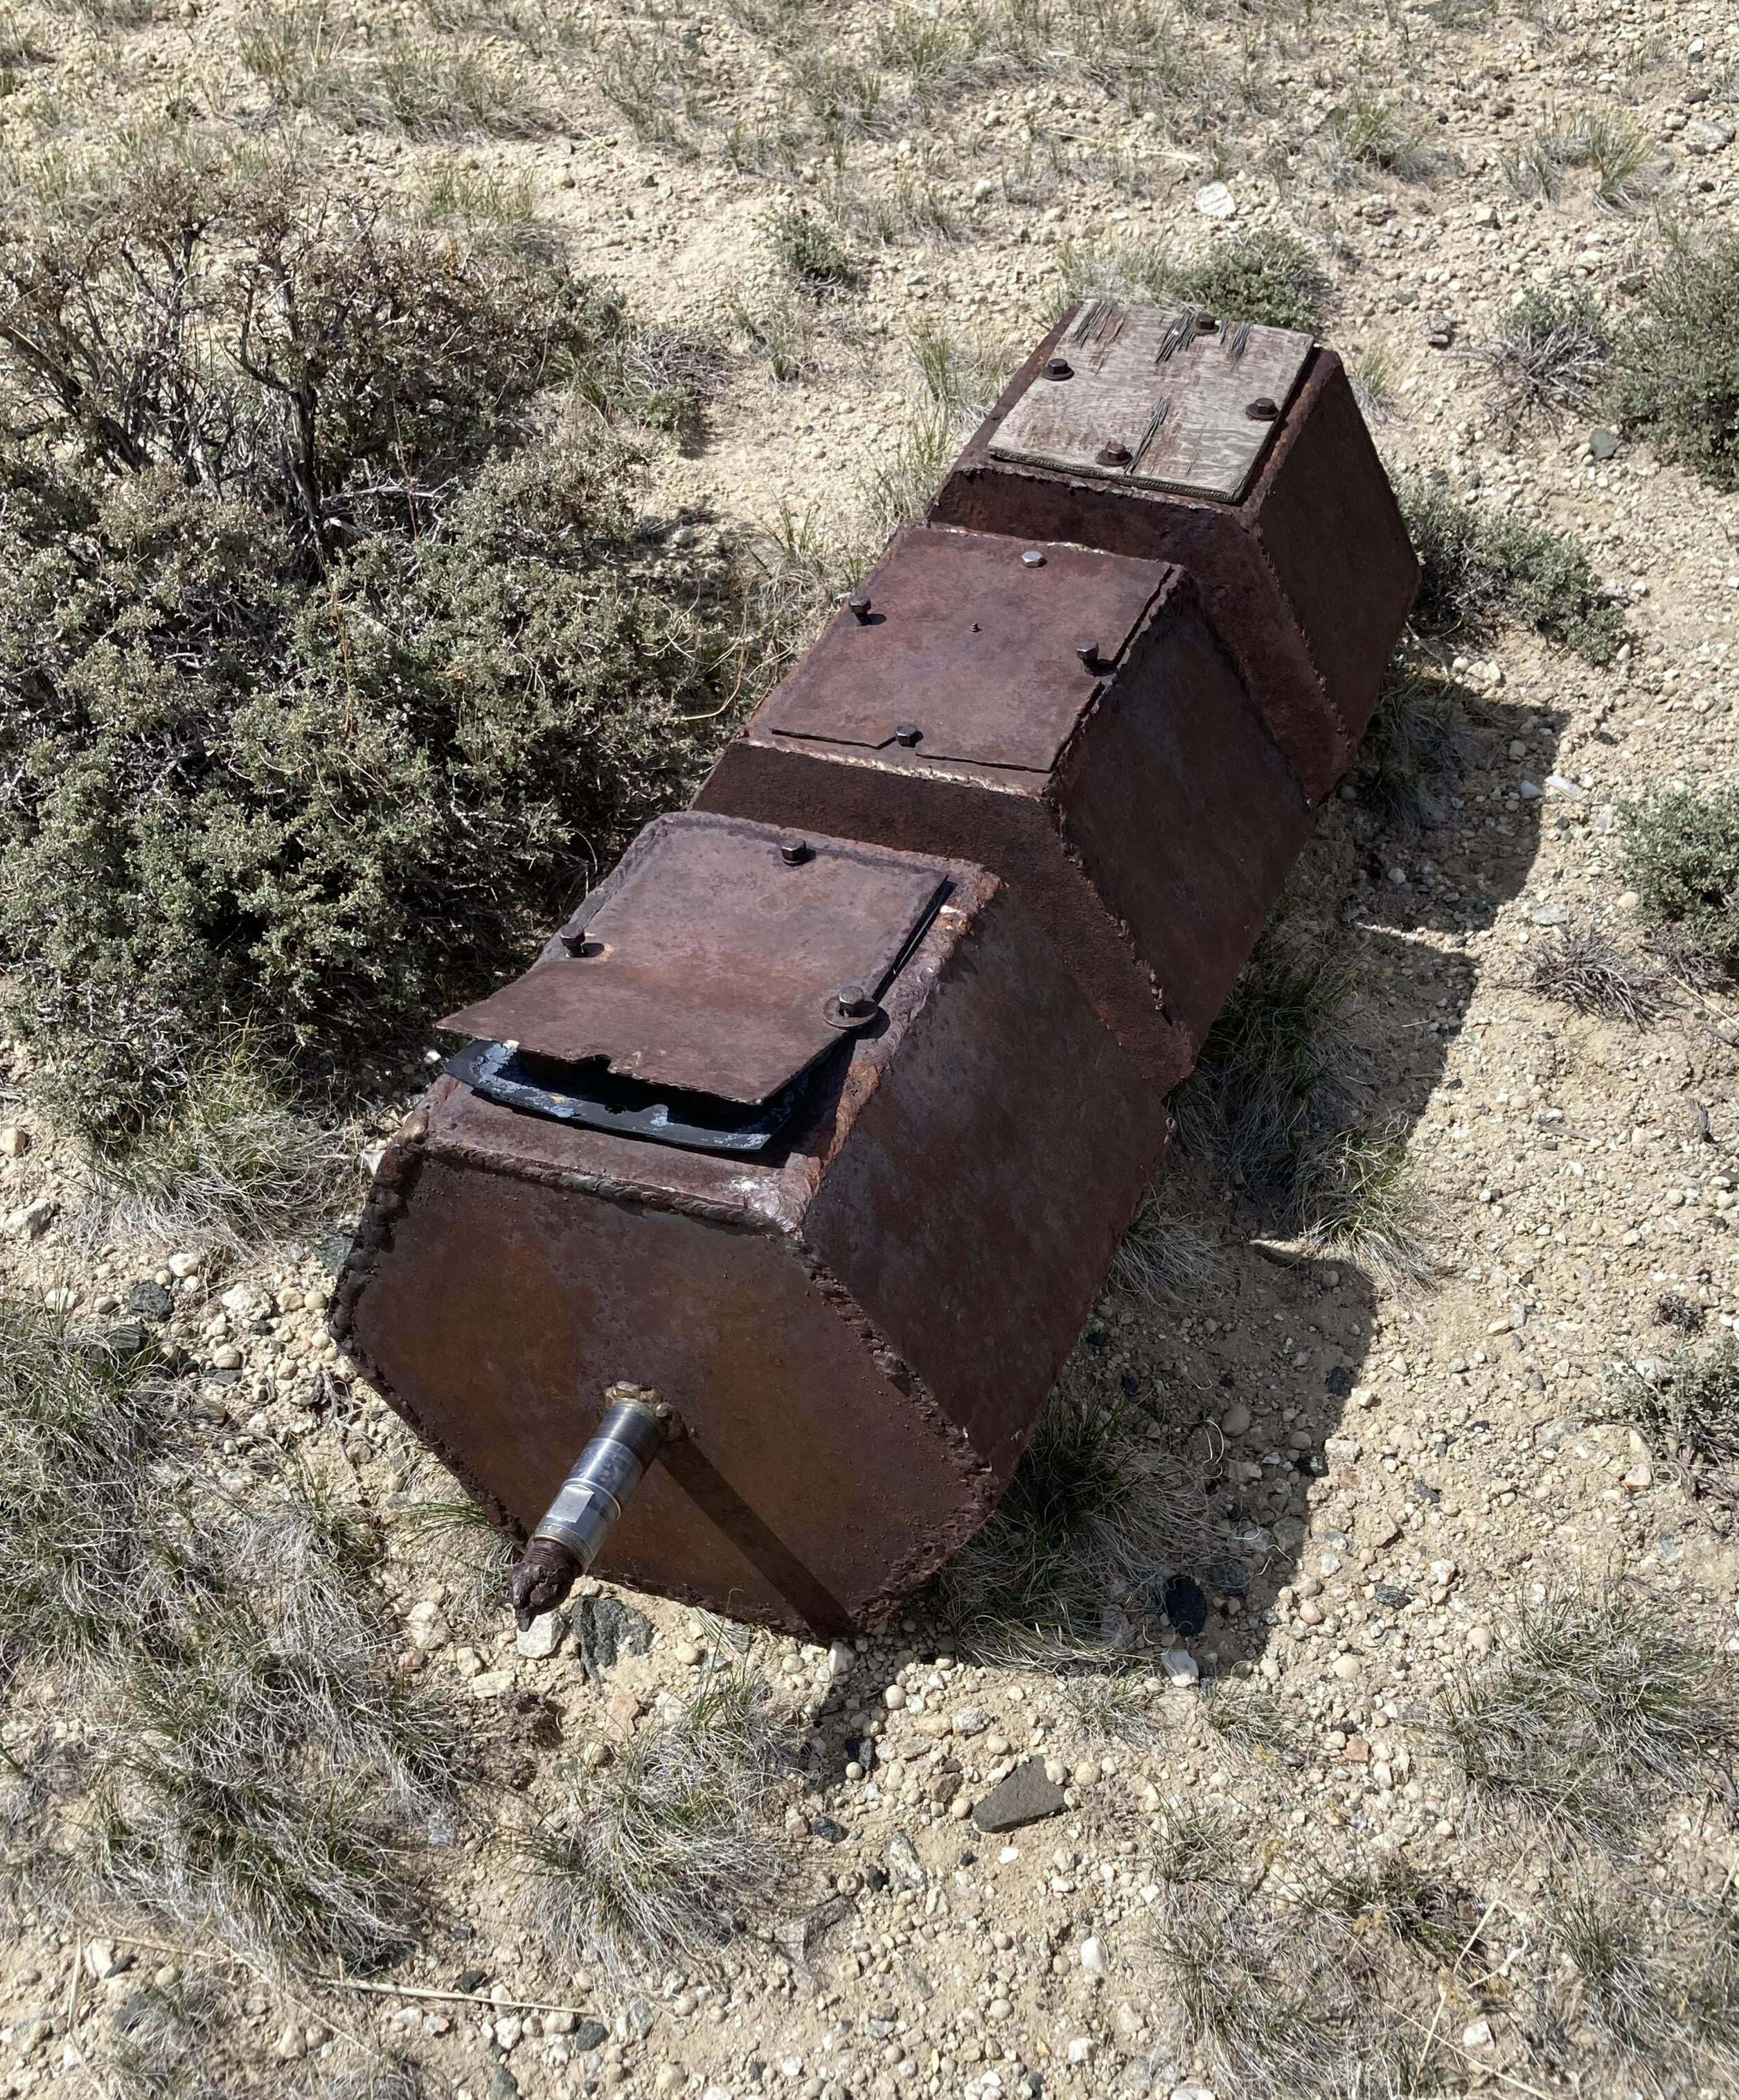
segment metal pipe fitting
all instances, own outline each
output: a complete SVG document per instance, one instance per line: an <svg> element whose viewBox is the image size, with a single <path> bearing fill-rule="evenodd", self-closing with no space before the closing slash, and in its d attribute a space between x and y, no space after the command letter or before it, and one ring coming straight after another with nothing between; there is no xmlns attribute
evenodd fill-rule
<svg viewBox="0 0 1739 2100"><path fill-rule="evenodd" d="M670 1432L671 1410L652 1388L615 1384L606 1390L606 1410L596 1432L585 1446L538 1524L512 1575L512 1599L520 1628L562 1602L579 1576L587 1572Z"/></svg>

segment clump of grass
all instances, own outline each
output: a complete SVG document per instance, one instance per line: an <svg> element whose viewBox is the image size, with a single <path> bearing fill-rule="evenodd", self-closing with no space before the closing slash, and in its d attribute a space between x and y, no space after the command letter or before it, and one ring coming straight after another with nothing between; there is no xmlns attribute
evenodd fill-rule
<svg viewBox="0 0 1739 2100"><path fill-rule="evenodd" d="M103 1758L88 1868L98 1890L181 1931L208 1933L257 1962L369 1968L409 1942L418 1912L417 1892L405 1872L407 1838L450 1798L458 1775L457 1737L444 1708L395 1672L387 1630L360 1604L359 1581L373 1548L367 1534L323 1503L299 1494L274 1508L196 1523L196 1582L128 1663L122 1682L123 1712Z"/></svg>
<svg viewBox="0 0 1739 2100"><path fill-rule="evenodd" d="M1443 156L1426 145L1424 127L1411 120L1389 99L1359 93L1331 112L1326 127L1336 157L1344 165L1377 170L1410 182L1427 180L1441 168Z"/></svg>
<svg viewBox="0 0 1739 2100"><path fill-rule="evenodd" d="M778 212L771 223L769 237L775 258L786 274L801 285L840 289L853 289L862 282L862 270L835 231L813 214L797 207Z"/></svg>
<svg viewBox="0 0 1739 2100"><path fill-rule="evenodd" d="M1706 792L1685 787L1657 791L1620 809L1624 826L1620 859L1625 875L1638 894L1641 912L1685 942L1693 960L1700 957L1728 973L1739 969L1739 786L1722 785Z"/></svg>
<svg viewBox="0 0 1739 2100"><path fill-rule="evenodd" d="M253 1048L243 1033L229 1047L200 1061L168 1120L146 1127L122 1149L90 1149L93 1199L104 1230L112 1234L236 1247L289 1234L329 1216L342 1206L358 1174L355 1146L342 1132L329 1129L293 1103L291 1079L280 1061ZM52 1082L38 1090L52 1114Z"/></svg>
<svg viewBox="0 0 1739 2100"><path fill-rule="evenodd" d="M205 1979L182 1976L167 1983L147 1983L127 1995L111 2020L107 2060L126 2092L142 2100L222 2100L221 2072L213 2057L232 2014L218 1992Z"/></svg>
<svg viewBox="0 0 1739 2100"><path fill-rule="evenodd" d="M774 380L781 386L799 383L813 376L818 366L818 327L811 303L788 295L753 311L738 299L732 302L732 323L757 355L764 360Z"/></svg>
<svg viewBox="0 0 1739 2100"><path fill-rule="evenodd" d="M1580 1012L1640 1027L1657 1019L1662 1009L1661 973L1624 951L1605 930L1592 922L1573 922L1529 946L1523 976L1529 990Z"/></svg>
<svg viewBox="0 0 1739 2100"><path fill-rule="evenodd" d="M1679 1294L1669 1291L1657 1295L1653 1311L1655 1324L1672 1326L1685 1333L1700 1332L1706 1322L1706 1309L1699 1302L1686 1299Z"/></svg>
<svg viewBox="0 0 1739 2100"><path fill-rule="evenodd" d="M1739 1714L1721 1665L1662 1621L1657 1600L1628 1590L1552 1595L1523 1611L1507 1633L1498 1661L1460 1677L1447 1696L1436 1725L1438 1740L1476 1799L1547 1828L1617 1844L1655 1795L1688 1790L1722 1766L1739 1741Z"/></svg>
<svg viewBox="0 0 1739 2100"><path fill-rule="evenodd" d="M1154 1830L1152 1860L1154 1874L1163 1882L1182 1886L1207 1885L1232 1888L1242 1886L1250 1867L1247 1844L1224 1809L1187 1805L1167 1808L1157 1818Z"/></svg>
<svg viewBox="0 0 1739 2100"><path fill-rule="evenodd" d="M1236 1679L1214 1677L1203 1682L1197 1707L1204 1724L1229 1749L1266 1763L1287 1757L1294 1747L1294 1737L1282 1704L1259 1688Z"/></svg>
<svg viewBox="0 0 1739 2100"><path fill-rule="evenodd" d="M1189 2043L1204 2059L1214 2089L1256 2096L1335 2091L1366 2050L1359 2017L1361 2000L1343 1965L1302 1939L1287 1919L1266 1915L1242 1895L1187 1884L1170 1892L1154 1939L1159 1965Z"/></svg>
<svg viewBox="0 0 1739 2100"><path fill-rule="evenodd" d="M712 1670L671 1719L631 1738L612 1762L589 1780L564 1818L547 1823L523 1841L529 1901L553 1947L571 1959L583 1958L621 1978L647 1961L704 1960L732 1935L736 1912L773 1891L787 1867L783 1845L764 1815L764 1794L782 1762L779 1739L766 1714L765 1685L746 1667Z"/></svg>
<svg viewBox="0 0 1739 2100"><path fill-rule="evenodd" d="M1381 345L1372 345L1354 353L1347 361L1347 375L1359 406L1369 422L1379 423L1385 421L1394 401L1397 383L1397 367L1393 355Z"/></svg>
<svg viewBox="0 0 1739 2100"><path fill-rule="evenodd" d="M1612 333L1599 300L1585 287L1564 293L1532 289L1506 311L1501 326L1484 353L1497 395L1512 421L1587 407L1603 378L1612 348Z"/></svg>
<svg viewBox="0 0 1739 2100"><path fill-rule="evenodd" d="M1317 325L1327 291L1327 280L1313 252L1291 232L1272 228L1221 237L1197 258L1178 258L1160 243L1137 239L1106 243L1066 244L1059 254L1062 306L1091 298L1199 307L1234 320L1250 320L1309 333Z"/></svg>
<svg viewBox="0 0 1739 2100"><path fill-rule="evenodd" d="M1150 1748L1159 1740L1161 1731L1149 1695L1142 1688L1142 1679L1131 1674L1082 1674L1066 1675L1058 1684L1063 1703L1078 1732L1091 1741L1121 1743L1140 1749Z"/></svg>
<svg viewBox="0 0 1739 2100"><path fill-rule="evenodd" d="M1181 1141L1193 1154L1214 1162L1273 1229L1309 1238L1324 1251L1369 1262L1401 1283L1425 1282L1434 1268L1419 1227L1419 1202L1400 1134L1372 1120L1362 1108L1366 1066L1346 1032L1346 1013L1356 991L1358 974L1351 958L1299 936L1282 912L1265 929L1203 1047L1196 1071L1172 1098Z"/></svg>
<svg viewBox="0 0 1739 2100"><path fill-rule="evenodd" d="M1517 195L1557 197L1564 169L1592 169L1596 200L1611 210L1629 210L1657 185L1659 159L1650 136L1625 115L1613 111L1584 108L1568 113L1541 129L1527 146L1503 162L1507 178Z"/></svg>
<svg viewBox="0 0 1739 2100"><path fill-rule="evenodd" d="M1172 1460L1161 1466L1137 1432L1142 1418L1132 1403L1106 1404L1064 1386L1052 1396L1004 1495L984 1525L941 1573L935 1591L938 1611L975 1651L992 1657L1028 1660L1054 1666L1101 1660L1127 1641L1127 1627L1119 1600L1150 1591L1198 1542L1205 1510L1199 1486Z"/></svg>
<svg viewBox="0 0 1739 2100"><path fill-rule="evenodd" d="M956 424L978 422L992 406L1019 359L1004 346L979 340L964 343L934 323L925 321L915 329L909 344L925 395L938 415Z"/></svg>
<svg viewBox="0 0 1739 2100"><path fill-rule="evenodd" d="M68 1663L125 1646L153 1598L152 1561L160 1545L152 1512L152 1468L163 1455L161 1401L147 1358L121 1357L101 1343L73 1335L61 1319L15 1299L0 1299L0 1661L13 1665L26 1657Z"/></svg>
<svg viewBox="0 0 1739 2100"><path fill-rule="evenodd" d="M1157 1191L1146 1198L1119 1245L1109 1275L1111 1285L1157 1308L1187 1305L1224 1286L1226 1261L1218 1243L1198 1233L1172 1208L1168 1196Z"/></svg>
<svg viewBox="0 0 1739 2100"><path fill-rule="evenodd" d="M1397 491L1422 576L1412 618L1421 633L1480 635L1503 619L1512 619L1598 665L1611 662L1627 636L1622 610L1600 586L1584 550L1573 540L1503 512L1483 512L1456 500L1441 479L1407 476Z"/></svg>
<svg viewBox="0 0 1739 2100"><path fill-rule="evenodd" d="M1729 236L1699 246L1679 245L1645 286L1637 319L1619 333L1615 351L1611 407L1624 428L1646 438L1661 456L1685 467L1719 490L1739 488L1739 238Z"/></svg>
<svg viewBox="0 0 1739 2100"><path fill-rule="evenodd" d="M1453 682L1433 665L1403 655L1391 667L1350 770L1357 799L1384 829L1409 837L1440 824L1446 814L1446 785L1462 769Z"/></svg>
<svg viewBox="0 0 1739 2100"><path fill-rule="evenodd" d="M958 449L959 428L956 421L934 408L921 408L906 419L890 447L876 457L864 484L862 500L866 524L875 537L881 538L925 515Z"/></svg>
<svg viewBox="0 0 1739 2100"><path fill-rule="evenodd" d="M1657 1440L1671 1439L1678 1451L1714 1468L1739 1467L1739 1339L1729 1332L1722 1335L1706 1352L1682 1344L1654 1374L1647 1376L1629 1366L1620 1367L1613 1375L1615 1391L1628 1415L1643 1433ZM1690 1320L1675 1312L1671 1324L1688 1326Z"/></svg>
<svg viewBox="0 0 1739 2100"><path fill-rule="evenodd" d="M1329 1873L1312 1895L1313 1905L1363 1931L1376 1927L1389 1934L1438 1968L1454 1970L1468 1956L1481 1921L1481 1910L1464 1890L1429 1876L1402 1855L1392 1855L1372 1864L1356 1864Z"/></svg>

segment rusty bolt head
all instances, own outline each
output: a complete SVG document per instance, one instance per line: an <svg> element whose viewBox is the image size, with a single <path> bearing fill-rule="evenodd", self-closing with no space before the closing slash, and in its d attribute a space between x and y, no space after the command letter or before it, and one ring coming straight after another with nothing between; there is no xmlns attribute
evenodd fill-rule
<svg viewBox="0 0 1739 2100"><path fill-rule="evenodd" d="M903 723L896 726L893 732L894 741L906 748L915 747L920 740L923 732L919 726L909 723Z"/></svg>
<svg viewBox="0 0 1739 2100"><path fill-rule="evenodd" d="M847 601L848 607L858 624L868 624L872 610L872 600L868 595L862 593L852 595Z"/></svg>
<svg viewBox="0 0 1739 2100"><path fill-rule="evenodd" d="M1132 461L1132 455L1128 447L1119 441L1111 441L1101 448L1096 456L1097 464L1107 466L1125 466Z"/></svg>
<svg viewBox="0 0 1739 2100"><path fill-rule="evenodd" d="M1278 419L1280 412L1278 404L1273 397L1258 396L1247 403L1245 412L1248 419L1260 421L1271 421Z"/></svg>
<svg viewBox="0 0 1739 2100"><path fill-rule="evenodd" d="M581 958L597 951L597 945L589 942L588 934L583 930L572 932L564 932L559 936L560 944L571 957Z"/></svg>
<svg viewBox="0 0 1739 2100"><path fill-rule="evenodd" d="M1076 644L1075 652L1084 667L1092 672L1098 668L1099 656L1097 642L1089 641Z"/></svg>
<svg viewBox="0 0 1739 2100"><path fill-rule="evenodd" d="M788 867L798 867L813 858L813 849L806 840L792 839L783 842L779 848L779 855L782 861Z"/></svg>
<svg viewBox="0 0 1739 2100"><path fill-rule="evenodd" d="M1048 361L1044 368L1044 377L1053 382L1065 381L1073 377L1073 367L1062 357L1053 357Z"/></svg>
<svg viewBox="0 0 1739 2100"><path fill-rule="evenodd" d="M1021 556L1022 565L1030 568L1036 568L1045 565L1046 557L1041 550L1030 547L1023 551Z"/></svg>
<svg viewBox="0 0 1739 2100"><path fill-rule="evenodd" d="M859 982L841 986L836 995L838 1005L841 1014L850 1018L859 1018L871 1012L874 1003L866 986Z"/></svg>
<svg viewBox="0 0 1739 2100"><path fill-rule="evenodd" d="M1203 312L1196 316L1194 325L1198 333L1204 335L1215 332L1219 325L1216 317Z"/></svg>

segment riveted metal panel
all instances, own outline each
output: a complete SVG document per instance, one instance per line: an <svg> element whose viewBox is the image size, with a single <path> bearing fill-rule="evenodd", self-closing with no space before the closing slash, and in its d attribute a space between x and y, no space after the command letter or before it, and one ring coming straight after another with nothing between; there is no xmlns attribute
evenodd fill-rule
<svg viewBox="0 0 1739 2100"><path fill-rule="evenodd" d="M1004 418L988 448L991 457L1101 478L1123 484L1234 501L1247 488L1300 380L1313 346L1308 334L1217 317L1195 309L1125 306L1094 300L1086 303Z"/></svg>
<svg viewBox="0 0 1739 2100"><path fill-rule="evenodd" d="M730 818L689 811L651 825L531 972L438 1024L444 1029L568 1063L602 1058L614 1074L744 1104L766 1101L840 1040L839 991L856 984L873 999L929 914L944 885L935 863L837 839L807 840L792 864L783 855L780 836Z"/></svg>
<svg viewBox="0 0 1739 2100"><path fill-rule="evenodd" d="M918 763L931 758L1044 773L1052 767L1106 675L1113 671L1172 574L1167 565L1056 544L1020 544L997 536L918 527L901 533L851 606L840 611L813 651L776 690L760 719L773 735L868 748Z"/></svg>

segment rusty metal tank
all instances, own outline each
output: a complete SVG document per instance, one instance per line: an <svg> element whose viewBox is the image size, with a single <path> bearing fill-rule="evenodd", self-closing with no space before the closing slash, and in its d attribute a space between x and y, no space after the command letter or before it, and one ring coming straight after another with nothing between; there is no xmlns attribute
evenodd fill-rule
<svg viewBox="0 0 1739 2100"><path fill-rule="evenodd" d="M1173 564L1070 545L925 525L901 532L858 592L724 751L696 805L761 819L820 825L900 849L963 855L1009 881L1078 980L1094 1009L1155 1088L1168 1088L1186 1073L1313 823L1309 799L1207 619L1192 580Z"/></svg>
<svg viewBox="0 0 1739 2100"><path fill-rule="evenodd" d="M1397 504L1339 357L1304 334L1192 310L1089 301L1073 309L1029 358L961 453L929 513L929 523L1034 540L1057 540L1185 568L1313 807L1335 787L1363 733L1418 582L1418 569Z"/></svg>
<svg viewBox="0 0 1739 2100"><path fill-rule="evenodd" d="M335 1298L334 1330L349 1356L506 1529L523 1538L536 1524L619 1381L662 1393L679 1423L596 1563L607 1577L813 1635L872 1625L944 1561L994 1506L1164 1146L1167 1123L1159 1096L1108 1031L1009 885L972 862L700 812L654 823L522 977L442 1023L466 1044L386 1151Z"/></svg>

